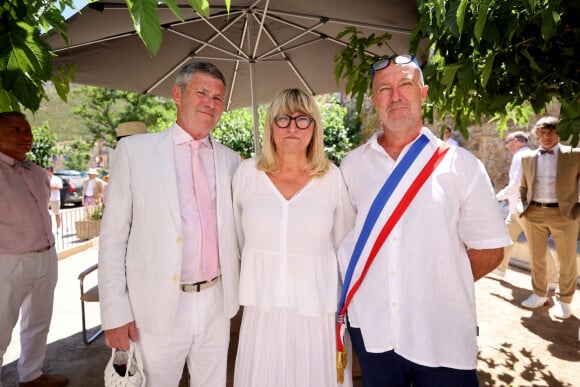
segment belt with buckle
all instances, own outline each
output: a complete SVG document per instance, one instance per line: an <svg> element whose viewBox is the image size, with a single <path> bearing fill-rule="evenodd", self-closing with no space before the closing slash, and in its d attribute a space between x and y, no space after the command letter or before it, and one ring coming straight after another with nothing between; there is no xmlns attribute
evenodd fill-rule
<svg viewBox="0 0 580 387"><path fill-rule="evenodd" d="M48 250L54 246L54 241L53 243L49 245L44 247L37 250L32 251L29 253L39 253L44 252Z"/></svg>
<svg viewBox="0 0 580 387"><path fill-rule="evenodd" d="M212 287L219 281L220 277L219 275L208 281L204 281L190 284L188 283L184 283L180 285L181 290L185 292L198 292Z"/></svg>
<svg viewBox="0 0 580 387"><path fill-rule="evenodd" d="M558 208L560 204L556 203L542 203L534 201L530 201L532 202L529 204L536 206L544 208Z"/></svg>

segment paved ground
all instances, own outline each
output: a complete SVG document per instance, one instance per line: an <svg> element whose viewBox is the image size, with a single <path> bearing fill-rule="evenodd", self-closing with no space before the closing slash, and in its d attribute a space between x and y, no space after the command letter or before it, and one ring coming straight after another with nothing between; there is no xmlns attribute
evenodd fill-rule
<svg viewBox="0 0 580 387"><path fill-rule="evenodd" d="M553 320L549 315L547 306L534 312L519 307L519 302L528 296L530 287L529 273L518 270L509 270L504 280L487 277L479 281L476 285L480 331L480 347L478 369L481 386L567 386L580 386L580 343L579 339L580 319L580 291L578 291L573 306L573 317L564 321ZM111 352L105 347L102 336L89 347L82 342L78 276L80 272L97 262L97 247L91 247L59 261L59 282L57 286L55 308L47 355L46 371L69 376L71 387L85 387L102 386L102 373ZM18 335L14 335L4 359L2 379L5 387L13 387L18 385L16 365L20 349ZM99 324L98 305L89 305L89 326L94 327ZM232 341L232 354L229 361L231 365L235 351L235 335Z"/></svg>
<svg viewBox="0 0 580 387"><path fill-rule="evenodd" d="M549 306L532 311L520 307L520 302L530 294L530 280L529 273L518 270L508 270L506 277L502 281L489 276L478 281L476 285L478 318L480 329L480 352L478 358L478 371L481 386L532 386L567 387L580 386L580 290L576 291L575 299L572 305L573 316L567 320L556 320L549 315Z"/></svg>

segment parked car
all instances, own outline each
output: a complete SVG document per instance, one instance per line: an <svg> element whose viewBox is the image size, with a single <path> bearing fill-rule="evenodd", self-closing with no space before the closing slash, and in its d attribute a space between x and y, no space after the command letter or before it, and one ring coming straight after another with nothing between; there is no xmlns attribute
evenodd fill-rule
<svg viewBox="0 0 580 387"><path fill-rule="evenodd" d="M63 183L63 186L60 192L60 203L62 208L66 205L71 204L75 206L79 206L82 204L83 182L89 176L84 172L73 170L55 170L54 174L62 179Z"/></svg>

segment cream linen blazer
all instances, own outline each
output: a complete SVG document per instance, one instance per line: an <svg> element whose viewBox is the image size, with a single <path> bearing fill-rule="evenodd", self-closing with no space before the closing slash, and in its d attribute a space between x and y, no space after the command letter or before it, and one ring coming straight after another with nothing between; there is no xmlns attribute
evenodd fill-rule
<svg viewBox="0 0 580 387"><path fill-rule="evenodd" d="M580 148L571 148L570 146L560 145L558 155L556 182L556 195L558 200L560 213L564 217L571 220L580 220L579 186L580 172ZM522 204L522 215L527 209L531 201L534 190L534 183L536 172L536 160L539 150L538 149L527 152L522 158L522 178L520 188L520 193Z"/></svg>
<svg viewBox="0 0 580 387"><path fill-rule="evenodd" d="M120 141L116 150L108 187L106 210L101 224L99 254L99 288L102 325L104 329L111 329L135 321L138 328L154 334L165 334L173 327L180 291L180 279L182 256L182 230L174 161L172 131L176 129L176 125L163 132L131 136ZM239 259L233 216L231 179L240 161L239 155L232 150L212 140L216 173L217 219L220 263L224 293L224 315L230 319L238 311Z"/></svg>

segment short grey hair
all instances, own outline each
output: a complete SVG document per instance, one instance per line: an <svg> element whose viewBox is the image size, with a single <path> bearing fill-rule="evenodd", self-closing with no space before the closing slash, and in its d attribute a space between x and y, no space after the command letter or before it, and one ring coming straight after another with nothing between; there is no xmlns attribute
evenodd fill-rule
<svg viewBox="0 0 580 387"><path fill-rule="evenodd" d="M515 131L517 132L510 133L507 138L506 140L517 139L519 142L524 143L528 143L529 139L529 138L528 134L522 131Z"/></svg>
<svg viewBox="0 0 580 387"><path fill-rule="evenodd" d="M184 66L178 71L174 84L184 91L192 76L196 73L201 73L209 75L221 81L225 87L226 83L225 78L223 74L216 66L211 63L207 62L197 62L193 63L190 63Z"/></svg>

